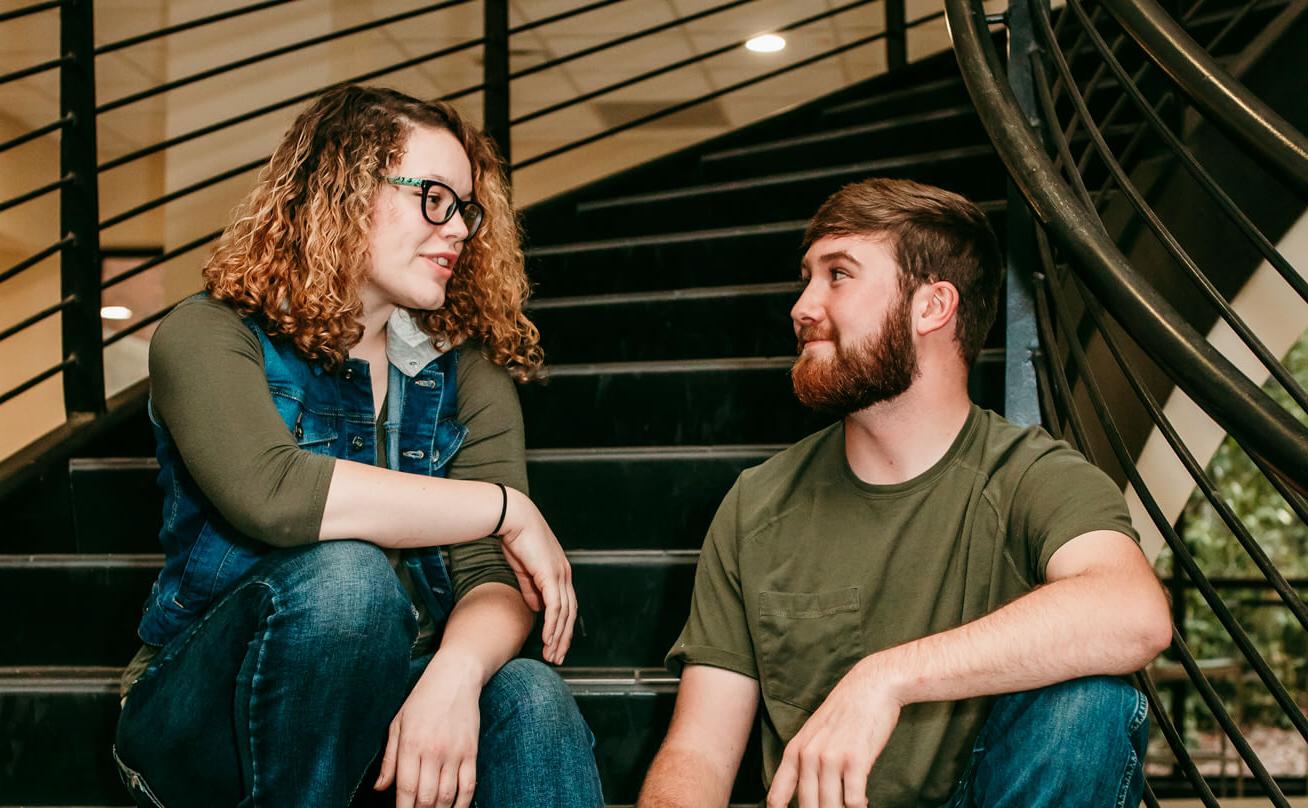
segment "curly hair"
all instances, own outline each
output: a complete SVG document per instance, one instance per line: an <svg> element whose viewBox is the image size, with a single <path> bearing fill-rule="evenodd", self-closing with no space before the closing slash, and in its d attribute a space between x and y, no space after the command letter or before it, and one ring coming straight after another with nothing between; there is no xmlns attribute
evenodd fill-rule
<svg viewBox="0 0 1308 808"><path fill-rule="evenodd" d="M529 293L519 227L498 151L491 140L443 102L422 101L390 89L341 84L326 91L298 117L277 148L202 272L210 297L229 303L242 315L260 317L269 335L291 339L300 356L334 370L362 336L360 287L369 269L368 239L374 199L390 167L402 158L409 133L415 125L449 130L462 145L472 166L473 194L486 211L483 226L465 243L456 271L447 284L444 306L432 311L411 311L418 325L435 340L457 346L470 339L479 340L484 354L521 382L535 377L544 361L538 331L522 311Z"/></svg>

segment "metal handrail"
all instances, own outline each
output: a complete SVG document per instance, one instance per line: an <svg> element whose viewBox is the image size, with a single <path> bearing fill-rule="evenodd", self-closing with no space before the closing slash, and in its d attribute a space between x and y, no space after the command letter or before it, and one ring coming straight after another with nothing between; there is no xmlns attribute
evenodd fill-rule
<svg viewBox="0 0 1308 808"><path fill-rule="evenodd" d="M99 105L96 110L96 114L103 114L194 83L280 56L295 52L359 33L368 31L416 17L438 12L453 7L466 4L472 0L444 0L436 3L351 26L274 48L185 76Z"/></svg>
<svg viewBox="0 0 1308 808"><path fill-rule="evenodd" d="M67 116L15 137L0 144L0 154L30 141L59 130L68 124L71 119Z"/></svg>
<svg viewBox="0 0 1308 808"><path fill-rule="evenodd" d="M39 384L68 369L76 364L76 355L67 357L59 363L30 378L19 385L0 395L0 405L5 403Z"/></svg>
<svg viewBox="0 0 1308 808"><path fill-rule="evenodd" d="M61 178L0 203L0 213L16 207L65 187L72 183L74 178L71 174Z"/></svg>
<svg viewBox="0 0 1308 808"><path fill-rule="evenodd" d="M38 3L25 7L13 10L8 12L0 13L0 22L4 22L63 6L62 0L47 0L47 2Z"/></svg>
<svg viewBox="0 0 1308 808"><path fill-rule="evenodd" d="M63 299L8 327L0 332L0 342L33 326L65 310L73 303L74 299L70 296L65 296Z"/></svg>
<svg viewBox="0 0 1308 808"><path fill-rule="evenodd" d="M0 273L0 283L4 282L57 253L64 247L70 245L72 241L72 236L65 236L64 238L24 259Z"/></svg>
<svg viewBox="0 0 1308 808"><path fill-rule="evenodd" d="M220 237L224 229L219 229L209 233L152 257L113 277L103 281L101 287L106 290L122 283L179 256L192 251Z"/></svg>
<svg viewBox="0 0 1308 808"><path fill-rule="evenodd" d="M296 0L263 0L263 1L232 9L132 36L96 47L94 53L98 56L186 31L235 18L251 13L286 4Z"/></svg>
<svg viewBox="0 0 1308 808"><path fill-rule="evenodd" d="M1087 211L1062 181L1045 152L1035 140L1008 86L998 79L1003 71L987 32L984 9L975 0L946 0L946 15L963 76L982 121L1010 175L1045 228L1074 261L1089 286L1132 337L1158 358L1161 368L1226 430L1254 449L1299 490L1308 490L1308 430L1248 379L1189 325L1160 293L1142 279L1105 232L1097 218Z"/></svg>
<svg viewBox="0 0 1308 808"><path fill-rule="evenodd" d="M1225 71L1209 53L1198 45L1155 0L1101 0L1120 24L1202 111L1228 135L1243 145L1278 178L1283 178L1301 194L1308 196L1308 139Z"/></svg>
<svg viewBox="0 0 1308 808"><path fill-rule="evenodd" d="M56 58L0 75L0 84L4 84L52 70L63 66L69 62L68 57L56 57Z"/></svg>
<svg viewBox="0 0 1308 808"><path fill-rule="evenodd" d="M270 154L225 170L153 199L101 221L98 228L103 231L171 202L185 197L209 187L215 183L224 181L256 169L268 162Z"/></svg>

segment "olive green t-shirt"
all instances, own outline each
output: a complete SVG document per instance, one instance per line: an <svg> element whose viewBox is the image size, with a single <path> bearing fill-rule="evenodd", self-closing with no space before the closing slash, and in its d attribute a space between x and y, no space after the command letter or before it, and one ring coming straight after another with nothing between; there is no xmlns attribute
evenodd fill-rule
<svg viewBox="0 0 1308 808"><path fill-rule="evenodd" d="M1124 499L1110 478L1065 444L1037 428L1021 429L976 406L944 457L923 474L897 485L870 485L855 476L844 455L844 428L840 422L807 438L759 466L743 472L720 506L703 546L687 625L667 657L671 670L697 663L731 670L760 681L764 779L770 785L785 746L854 663L869 654L973 621L1040 584L1050 557L1067 541L1091 530L1116 530L1135 538ZM960 777L988 706L986 699L908 705L869 778L869 804L883 808L944 804Z"/></svg>
<svg viewBox="0 0 1308 808"><path fill-rule="evenodd" d="M205 298L183 300L160 324L150 345L151 407L177 444L196 483L227 520L237 525L256 523L266 526L265 534L252 536L275 546L294 546L317 541L335 458L300 450L272 402L264 373L262 344L228 305ZM458 418L469 430L448 468L449 478L497 482L527 493L523 421L516 391L506 371L487 360L472 343L460 347L456 386ZM482 583L496 582L519 588L496 537L446 547L455 601ZM420 637L414 648L429 643L436 629L397 552L387 553L419 611ZM124 696L158 650L146 644L126 667L120 686ZM378 465L384 465L384 441L378 440Z"/></svg>

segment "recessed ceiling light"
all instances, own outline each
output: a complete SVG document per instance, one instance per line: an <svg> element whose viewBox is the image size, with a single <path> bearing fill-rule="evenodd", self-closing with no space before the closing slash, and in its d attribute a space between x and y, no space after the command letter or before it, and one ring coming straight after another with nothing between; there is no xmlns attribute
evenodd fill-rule
<svg viewBox="0 0 1308 808"><path fill-rule="evenodd" d="M132 310L124 306L111 305L102 307L100 314L102 319L109 320L125 320L130 319L133 315Z"/></svg>
<svg viewBox="0 0 1308 808"><path fill-rule="evenodd" d="M753 37L745 43L745 47L749 50L754 52L767 53L776 52L782 50L785 46L785 40L780 36L773 34L764 34Z"/></svg>

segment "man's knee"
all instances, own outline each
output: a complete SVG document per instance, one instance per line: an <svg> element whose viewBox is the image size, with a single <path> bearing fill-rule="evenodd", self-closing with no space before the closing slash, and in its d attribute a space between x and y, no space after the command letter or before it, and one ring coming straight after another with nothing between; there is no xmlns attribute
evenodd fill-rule
<svg viewBox="0 0 1308 808"><path fill-rule="evenodd" d="M1054 684L1047 687L1003 697L995 702L996 717L1002 724L1020 724L1025 732L1037 732L1048 748L1059 750L1060 758L1067 761L1077 758L1097 760L1119 748L1124 737L1140 754L1147 732L1147 702L1141 693L1123 679L1107 676L1093 676Z"/></svg>

